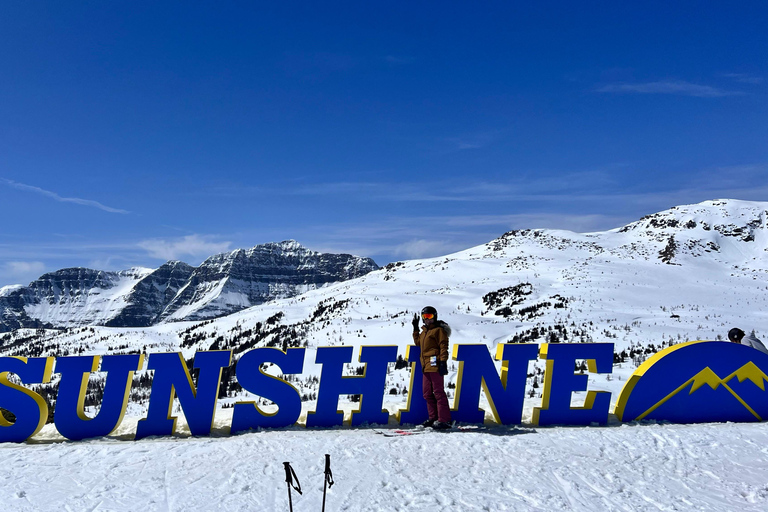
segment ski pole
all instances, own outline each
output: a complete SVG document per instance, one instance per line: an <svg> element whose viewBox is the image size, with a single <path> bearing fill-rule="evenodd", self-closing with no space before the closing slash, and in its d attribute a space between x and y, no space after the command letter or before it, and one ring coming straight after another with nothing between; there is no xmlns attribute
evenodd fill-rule
<svg viewBox="0 0 768 512"><path fill-rule="evenodd" d="M325 453L325 477L323 498L322 507L322 512L325 512L326 494L326 489L331 487L334 483L332 472L330 466L330 455Z"/></svg>
<svg viewBox="0 0 768 512"><path fill-rule="evenodd" d="M300 483L294 471L289 462L283 462L286 475L286 479L289 501L289 511L293 512L292 503L291 486L300 494L302 494ZM293 482L295 479L295 485Z"/></svg>

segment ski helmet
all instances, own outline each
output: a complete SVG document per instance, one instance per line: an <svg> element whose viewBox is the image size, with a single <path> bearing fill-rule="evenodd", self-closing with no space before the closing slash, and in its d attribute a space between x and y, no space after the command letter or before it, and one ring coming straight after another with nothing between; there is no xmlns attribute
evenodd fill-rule
<svg viewBox="0 0 768 512"><path fill-rule="evenodd" d="M741 329L737 328L733 328L728 332L728 336L729 340L734 341L739 341L744 337L745 333Z"/></svg>
<svg viewBox="0 0 768 512"><path fill-rule="evenodd" d="M422 309L421 314L423 318L424 313L425 314L430 314L434 315L434 320L437 321L437 310L433 307L431 306L427 306Z"/></svg>

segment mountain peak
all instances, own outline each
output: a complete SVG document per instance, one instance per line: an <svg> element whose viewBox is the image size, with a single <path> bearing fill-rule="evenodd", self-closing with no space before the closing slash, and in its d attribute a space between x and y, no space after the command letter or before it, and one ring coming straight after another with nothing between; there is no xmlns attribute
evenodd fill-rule
<svg viewBox="0 0 768 512"><path fill-rule="evenodd" d="M763 391L765 391L765 381L768 381L768 376L758 367L751 361L750 361L738 369L733 376L737 377L739 382L742 382L746 380L750 380Z"/></svg>
<svg viewBox="0 0 768 512"><path fill-rule="evenodd" d="M689 394L693 394L698 389L704 385L709 385L714 390L724 381L712 370L708 366L695 375L692 380L693 380L692 386Z"/></svg>
<svg viewBox="0 0 768 512"><path fill-rule="evenodd" d="M25 286L21 285L16 284L18 285L9 285L1 287L0 288L0 297L4 296L9 295L14 292L23 288Z"/></svg>
<svg viewBox="0 0 768 512"><path fill-rule="evenodd" d="M305 247L295 240L289 239L273 244L283 248L292 250L299 249L305 249Z"/></svg>
<svg viewBox="0 0 768 512"><path fill-rule="evenodd" d="M310 250L295 240L291 239L278 242L270 242L257 245L248 250L247 252L259 252L282 253L316 253Z"/></svg>
<svg viewBox="0 0 768 512"><path fill-rule="evenodd" d="M707 200L697 204L676 206L666 210L645 216L638 220L614 231L623 233L637 231L676 232L699 229L706 231L713 230L727 236L742 236L746 239L757 228L765 228L768 222L768 202L747 201L730 199Z"/></svg>

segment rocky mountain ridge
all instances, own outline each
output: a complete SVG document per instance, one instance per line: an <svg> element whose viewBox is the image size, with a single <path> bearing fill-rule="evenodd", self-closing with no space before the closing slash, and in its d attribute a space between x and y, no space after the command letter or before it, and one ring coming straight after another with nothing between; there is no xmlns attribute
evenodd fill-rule
<svg viewBox="0 0 768 512"><path fill-rule="evenodd" d="M312 251L291 240L266 244L211 256L197 268L180 261L168 261L157 269L135 268L117 272L78 268L68 268L45 274L25 287L6 287L0 298L0 333L20 328L69 327L88 325L101 325L117 327L144 327L168 321L208 319L223 316L251 306L279 298L291 297L315 288L361 276L379 268L373 260L345 254L329 254Z"/></svg>

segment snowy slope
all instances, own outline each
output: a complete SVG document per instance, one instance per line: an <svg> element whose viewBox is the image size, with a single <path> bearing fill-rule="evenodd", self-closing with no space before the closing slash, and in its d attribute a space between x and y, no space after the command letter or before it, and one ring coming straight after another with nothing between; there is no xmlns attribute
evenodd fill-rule
<svg viewBox="0 0 768 512"><path fill-rule="evenodd" d="M766 272L768 268L767 203L723 200L673 208L612 231L587 234L548 230L514 231L483 245L444 257L395 263L365 276L311 291L299 296L263 304L208 322L181 322L140 329L88 328L39 334L27 330L0 337L0 354L120 353L135 350L150 352L181 350L190 359L196 350L232 349L236 359L243 350L263 346L308 346L303 379L293 383L310 402L317 388L310 378L320 372L314 363L315 347L341 345L398 345L402 356L410 340L412 314L430 303L453 328L452 343L485 343L492 351L499 342L581 341L614 343L620 360L611 376L591 375L591 388L612 391L614 403L626 377L651 353L670 343L699 339L720 339L733 326L765 333L768 311ZM387 387L403 400L410 374L406 368L390 371ZM527 412L537 405L543 363L532 363ZM456 366L450 366L449 380L454 383ZM229 400L243 399L237 392Z"/></svg>
<svg viewBox="0 0 768 512"><path fill-rule="evenodd" d="M0 498L10 511L60 510L170 511L288 511L288 499L282 461L290 462L301 483L303 494L292 493L294 511L319 511L322 505L324 454L330 454L335 484L327 493L326 511L339 511L554 511L764 511L768 505L768 432L764 424L642 425L595 428L501 428L480 432L429 433L417 436L388 438L364 429L266 431L229 437L148 439L136 442L124 441L119 437L76 443L57 441L46 426L40 441L27 445L0 445L4 460Z"/></svg>

